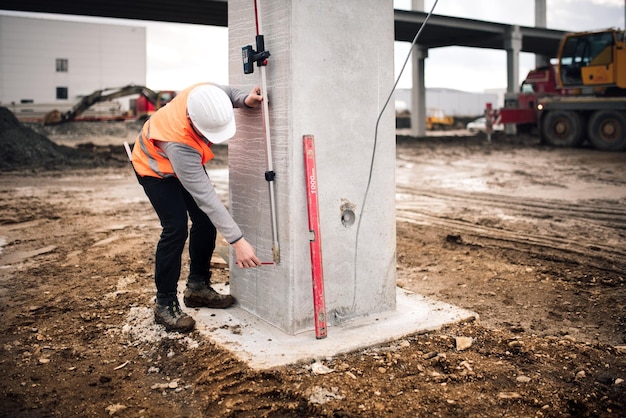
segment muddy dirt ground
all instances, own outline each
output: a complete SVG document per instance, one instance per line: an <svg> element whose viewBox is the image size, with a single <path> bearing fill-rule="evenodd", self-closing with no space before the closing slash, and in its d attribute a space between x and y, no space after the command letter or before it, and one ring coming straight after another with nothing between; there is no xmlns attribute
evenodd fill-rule
<svg viewBox="0 0 626 418"><path fill-rule="evenodd" d="M320 374L310 361L263 371L253 370L197 332L186 335L165 332L151 320L153 251L160 231L158 221L132 174L119 144L134 137L136 127L120 124L77 124L37 130L56 143L83 151L71 164L28 165L0 173L0 417L120 416L133 417L626 417L626 154L604 153L587 148L558 149L541 146L536 138L495 136L489 143L483 135L397 139L397 280L400 287L478 312L480 319L331 358L316 359L332 372ZM218 158L211 166L223 197L227 192L227 147L217 147ZM217 281L228 282L228 268L216 265Z"/></svg>

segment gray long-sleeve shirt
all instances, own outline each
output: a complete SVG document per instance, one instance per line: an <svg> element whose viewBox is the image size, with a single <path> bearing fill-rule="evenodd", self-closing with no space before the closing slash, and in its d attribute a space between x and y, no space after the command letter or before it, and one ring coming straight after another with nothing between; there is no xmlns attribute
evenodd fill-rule
<svg viewBox="0 0 626 418"><path fill-rule="evenodd" d="M204 211L218 230L230 244L239 240L243 235L241 230L219 198L208 175L203 166L201 156L196 150L189 146L180 143L156 140L156 145L161 148L169 160L176 175L185 189L189 192L200 209ZM247 107L244 102L247 95L239 90L226 86L218 86L228 94L234 107Z"/></svg>

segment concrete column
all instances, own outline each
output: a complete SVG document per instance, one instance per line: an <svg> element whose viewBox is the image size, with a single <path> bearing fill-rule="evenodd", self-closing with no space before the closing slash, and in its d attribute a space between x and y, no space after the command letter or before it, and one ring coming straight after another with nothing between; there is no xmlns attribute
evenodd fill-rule
<svg viewBox="0 0 626 418"><path fill-rule="evenodd" d="M514 25L509 33L505 35L504 47L507 53L507 92L512 93L518 91L520 82L519 81L519 56L522 45L522 34L519 26Z"/></svg>
<svg viewBox="0 0 626 418"><path fill-rule="evenodd" d="M424 11L425 6L424 4L424 0L412 0L412 7L411 5L412 10L417 11Z"/></svg>
<svg viewBox="0 0 626 418"><path fill-rule="evenodd" d="M428 50L420 47L419 45L414 45L412 55L412 88L411 125L411 134L414 136L426 136L426 104L425 71L425 60L428 56Z"/></svg>
<svg viewBox="0 0 626 418"><path fill-rule="evenodd" d="M419 45L415 45L412 52L412 94L411 98L412 100L410 120L412 136L425 136L426 132L425 122L426 118L425 87L425 63L424 59L428 57L428 50L420 48ZM412 0L411 5L411 9L415 11L424 11L425 7L424 0Z"/></svg>
<svg viewBox="0 0 626 418"><path fill-rule="evenodd" d="M539 28L547 28L547 0L535 0L535 26ZM536 68L538 68L549 64L550 57L548 57L541 55L535 55L535 64Z"/></svg>
<svg viewBox="0 0 626 418"><path fill-rule="evenodd" d="M547 9L546 0L535 0L535 26L541 28L547 28Z"/></svg>
<svg viewBox="0 0 626 418"><path fill-rule="evenodd" d="M280 261L279 265L243 270L231 265L231 291L242 308L291 335L313 329L313 307L302 139L305 134L315 135L327 320L330 326L355 318L378 312L395 310L395 125L393 99L381 117L375 147L376 121L393 85L394 16L392 0L319 0L313 1L259 0L266 48L271 54L267 71L276 195ZM263 175L266 169L263 121L260 111L238 110L236 114L238 128L236 136L229 143L230 210L262 260L272 260L272 237L268 187ZM241 47L255 42L254 0L229 0L229 72L231 85L246 90L260 83L259 69L246 76L242 70ZM375 155L369 192L363 208L373 150Z"/></svg>
<svg viewBox="0 0 626 418"><path fill-rule="evenodd" d="M520 82L519 79L519 56L522 45L522 35L519 26L515 25L509 33L505 35L505 49L507 53L507 93L514 93L518 91ZM505 124L505 134L514 135L517 133L517 127L513 124Z"/></svg>

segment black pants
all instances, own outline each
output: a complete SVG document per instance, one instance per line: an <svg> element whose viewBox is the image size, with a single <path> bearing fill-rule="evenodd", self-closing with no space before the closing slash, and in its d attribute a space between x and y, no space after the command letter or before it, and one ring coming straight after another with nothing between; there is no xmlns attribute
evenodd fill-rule
<svg viewBox="0 0 626 418"><path fill-rule="evenodd" d="M155 266L155 282L157 290L157 299L163 302L175 298L181 270L181 259L187 237L189 237L190 274L188 280L193 281L204 281L210 278L210 261L215 248L216 234L216 228L205 213L198 206L190 195L177 178L171 177L162 179L148 176L144 177L137 176L158 216L162 227L162 232L156 249ZM188 215L192 222L191 228L188 232Z"/></svg>

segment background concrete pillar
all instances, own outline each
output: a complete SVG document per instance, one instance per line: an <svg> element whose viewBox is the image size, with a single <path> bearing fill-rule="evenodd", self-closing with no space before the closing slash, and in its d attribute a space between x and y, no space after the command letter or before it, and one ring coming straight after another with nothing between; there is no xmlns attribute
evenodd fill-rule
<svg viewBox="0 0 626 418"><path fill-rule="evenodd" d="M519 26L514 25L509 32L505 35L504 45L507 55L507 92L510 93L517 92L519 88L519 56L522 46L522 34Z"/></svg>
<svg viewBox="0 0 626 418"><path fill-rule="evenodd" d="M411 10L418 11L424 11L424 0L412 0L411 5Z"/></svg>
<svg viewBox="0 0 626 418"><path fill-rule="evenodd" d="M547 0L535 0L535 26L539 28L547 28ZM535 67L537 68L548 65L551 57L540 55L535 55Z"/></svg>
<svg viewBox="0 0 626 418"><path fill-rule="evenodd" d="M395 125L393 99L380 120L371 183L365 208L363 204L375 141L376 121L393 85L394 18L392 0L319 0L313 1L259 0L266 48L271 54L267 70L280 249L279 265L245 270L231 267L231 290L241 307L289 334L313 329L313 308L302 138L306 134L315 135L327 318L330 326L361 316L395 309ZM268 185L264 178L266 167L261 111L240 110L236 113L239 132L229 143L230 206L236 220L263 260L272 260L272 240ZM254 0L229 0L229 71L231 85L246 90L261 83L259 71L246 76L242 70L241 47L250 44L255 46Z"/></svg>
<svg viewBox="0 0 626 418"><path fill-rule="evenodd" d="M419 45L414 45L411 58L412 60L412 109L410 117L411 121L411 135L416 136L426 136L426 108L425 69L425 60L428 56L428 50L420 47ZM411 10L424 12L424 0L412 0L411 5Z"/></svg>
<svg viewBox="0 0 626 418"><path fill-rule="evenodd" d="M506 35L504 43L507 55L507 94L513 94L519 91L519 55L521 51L522 43L522 35L519 26L515 25L511 29ZM505 133L509 135L515 135L517 132L517 126L514 124L505 124Z"/></svg>
<svg viewBox="0 0 626 418"><path fill-rule="evenodd" d="M426 118L427 114L426 109L425 65L425 60L428 56L428 49L423 48L418 45L414 45L411 57L412 61L412 92L411 129L412 136L426 136Z"/></svg>

